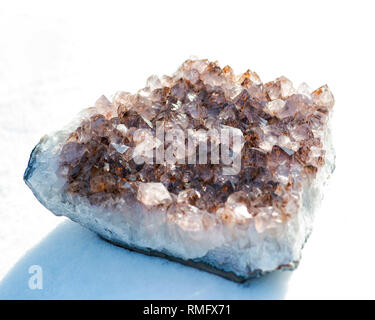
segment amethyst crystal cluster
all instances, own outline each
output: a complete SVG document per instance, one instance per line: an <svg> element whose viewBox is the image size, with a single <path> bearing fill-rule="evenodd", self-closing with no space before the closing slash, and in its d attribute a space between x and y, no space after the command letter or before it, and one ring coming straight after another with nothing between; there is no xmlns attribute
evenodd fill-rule
<svg viewBox="0 0 375 320"><path fill-rule="evenodd" d="M284 77L263 84L257 74L249 70L240 75L235 75L229 66L222 68L215 62L204 60L187 60L172 76L150 77L145 87L136 93L118 92L111 101L102 96L94 106L83 111L68 127L49 136L44 136L32 152L24 180L42 204L57 215L63 215L91 229L107 240L131 249L168 258L239 281L274 270L294 268L300 259L302 247L311 231L314 212L322 197L321 189L334 167L334 157L330 139L329 123L334 102L334 97L326 85L312 91L305 83L295 89L291 81ZM228 139L221 139L223 131L228 132ZM228 166L228 158L232 160L232 166Z"/></svg>

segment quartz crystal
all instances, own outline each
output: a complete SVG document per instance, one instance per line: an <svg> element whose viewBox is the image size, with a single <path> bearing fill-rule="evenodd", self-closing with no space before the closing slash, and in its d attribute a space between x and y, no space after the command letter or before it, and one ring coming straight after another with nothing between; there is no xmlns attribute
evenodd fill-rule
<svg viewBox="0 0 375 320"><path fill-rule="evenodd" d="M325 85L313 91L304 83L295 89L291 81L284 76L263 84L258 75L250 70L236 76L229 65L222 68L217 63L206 60L187 60L172 76L150 77L145 87L134 94L123 92L116 93L111 101L102 95L94 106L84 110L66 128L42 138L32 152L24 179L39 201L56 215L64 215L96 232L104 239L130 249L167 258L238 281L242 281L274 270L295 268L301 256L301 250L311 231L314 213L322 197L322 187L334 168L334 155L331 143L329 126L334 100L331 90ZM219 134L204 135L208 132L228 132L229 140L223 140ZM158 130L161 124L164 131L161 136ZM206 149L201 148L206 142Z"/></svg>

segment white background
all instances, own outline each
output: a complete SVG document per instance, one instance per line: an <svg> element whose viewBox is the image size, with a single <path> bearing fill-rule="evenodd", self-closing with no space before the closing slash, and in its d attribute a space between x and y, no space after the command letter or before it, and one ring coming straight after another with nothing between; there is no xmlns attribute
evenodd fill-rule
<svg viewBox="0 0 375 320"><path fill-rule="evenodd" d="M143 1L107 2L2 1L0 5L0 286L0 298L259 298L375 298L374 251L375 217L374 200L374 144L375 114L374 51L375 11L372 1ZM336 100L333 129L337 160L337 166L314 224L315 229L304 250L302 262L296 271L272 274L254 282L247 287L238 285L209 274L154 258L150 258L108 245L88 231L73 223L54 216L38 203L21 179L30 152L41 136L62 127L80 110L93 104L102 93L110 96L117 90L134 91L142 87L150 74L169 74L191 55L219 61L222 66L230 64L238 74L249 68L257 72L265 83L283 74L297 85L305 80L313 89L328 82ZM44 272L43 290L29 290L28 285L28 268L34 264L40 265Z"/></svg>

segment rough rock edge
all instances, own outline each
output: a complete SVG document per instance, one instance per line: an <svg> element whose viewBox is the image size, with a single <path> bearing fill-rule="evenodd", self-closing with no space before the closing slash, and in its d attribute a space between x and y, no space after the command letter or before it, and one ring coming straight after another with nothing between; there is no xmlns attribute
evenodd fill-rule
<svg viewBox="0 0 375 320"><path fill-rule="evenodd" d="M103 236L99 234L99 237L108 242L115 245L126 249L132 251L150 256L162 258L166 259L170 261L175 262L204 271L210 273L214 274L226 279L239 283L243 283L247 282L252 279L257 278L269 273L258 269L253 271L248 274L248 277L242 277L237 275L233 272L224 271L209 264L203 260L195 259L189 259L185 260L159 251L153 250L149 248L140 248L123 243L116 242L112 240L108 239ZM288 265L280 265L276 270L293 270L297 268L299 261L294 261Z"/></svg>

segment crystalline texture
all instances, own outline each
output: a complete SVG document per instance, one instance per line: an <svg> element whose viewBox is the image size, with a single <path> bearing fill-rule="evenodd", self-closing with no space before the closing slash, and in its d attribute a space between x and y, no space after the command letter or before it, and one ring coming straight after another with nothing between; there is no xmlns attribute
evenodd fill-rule
<svg viewBox="0 0 375 320"><path fill-rule="evenodd" d="M138 191L137 196L138 200L147 206L154 206L162 204L168 204L172 202L172 199L170 194L163 184L159 183L155 183L149 182L151 183L141 183L138 187Z"/></svg>
<svg viewBox="0 0 375 320"><path fill-rule="evenodd" d="M314 212L321 199L321 188L334 167L334 158L330 138L329 122L334 101L333 95L326 85L312 92L305 83L295 90L291 81L283 76L264 85L257 74L249 70L237 77L229 66L220 69L219 64L203 60L187 60L172 76L150 77L145 87L135 94L119 91L111 101L102 95L94 106L83 111L67 128L42 138L31 154L24 178L38 200L56 215L64 215L95 231L105 239L128 248L165 257L239 281L278 269L294 269L300 258L303 245L311 231ZM199 129L224 129L228 130L231 137L241 135L242 141L239 149L213 135L208 138L207 160L213 160L216 148L225 147L222 155L239 157L238 171L230 171L222 159L206 164L188 164L197 155L193 152L206 140ZM184 136L167 135L165 141L155 137L158 123L162 123L166 129L181 129L188 133ZM172 154L176 162L151 162L161 149ZM195 147L182 153L180 147L190 143ZM147 160L143 163L137 163L137 156Z"/></svg>

